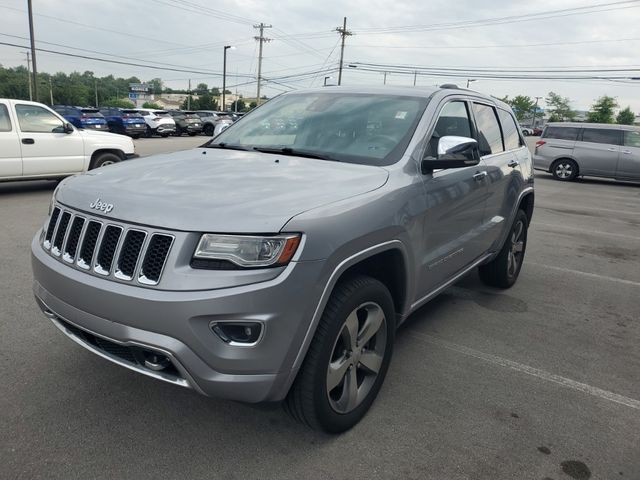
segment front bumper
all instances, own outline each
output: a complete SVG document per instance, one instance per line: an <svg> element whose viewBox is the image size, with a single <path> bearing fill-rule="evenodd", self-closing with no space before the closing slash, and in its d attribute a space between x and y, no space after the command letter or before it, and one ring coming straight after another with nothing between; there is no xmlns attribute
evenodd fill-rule
<svg viewBox="0 0 640 480"><path fill-rule="evenodd" d="M34 276L34 293L40 307L59 329L79 344L108 359L133 370L176 384L193 388L203 394L252 403L283 400L296 373L291 369L299 352L321 292L319 279L325 262L302 262L289 268L273 280L244 286L203 291L164 291L123 284L92 276L62 264L43 250L37 235L32 244L32 261ZM171 360L173 374L164 378L155 371L146 368L138 362L123 363L122 359L98 352L87 339L94 336L125 348L139 348L164 354ZM231 346L219 339L209 328L211 321L238 320L242 319L262 322L265 332L261 341L253 347Z"/></svg>

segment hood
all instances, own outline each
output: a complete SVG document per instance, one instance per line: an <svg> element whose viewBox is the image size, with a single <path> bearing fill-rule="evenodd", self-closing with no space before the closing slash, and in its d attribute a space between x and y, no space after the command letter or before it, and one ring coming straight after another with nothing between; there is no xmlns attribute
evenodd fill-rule
<svg viewBox="0 0 640 480"><path fill-rule="evenodd" d="M82 175L72 177L62 183L56 194L57 201L72 208L118 220L174 230L223 233L274 233L279 231L290 218L305 211L377 189L384 185L389 174L384 168L313 159L252 152L201 148L128 161L94 170ZM97 200L113 206L109 214L88 208Z"/></svg>

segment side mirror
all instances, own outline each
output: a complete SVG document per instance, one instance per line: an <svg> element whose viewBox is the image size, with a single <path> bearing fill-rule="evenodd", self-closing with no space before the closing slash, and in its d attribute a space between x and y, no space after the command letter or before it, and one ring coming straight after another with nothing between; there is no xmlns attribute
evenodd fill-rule
<svg viewBox="0 0 640 480"><path fill-rule="evenodd" d="M480 154L477 140L466 137L454 136L445 136L439 139L437 151L437 158L429 157L422 160L421 167L423 173L427 173L437 169L462 168L479 164L480 160Z"/></svg>
<svg viewBox="0 0 640 480"><path fill-rule="evenodd" d="M70 134L71 133L75 130L74 129L72 125L70 123L66 122L63 127L64 133Z"/></svg>

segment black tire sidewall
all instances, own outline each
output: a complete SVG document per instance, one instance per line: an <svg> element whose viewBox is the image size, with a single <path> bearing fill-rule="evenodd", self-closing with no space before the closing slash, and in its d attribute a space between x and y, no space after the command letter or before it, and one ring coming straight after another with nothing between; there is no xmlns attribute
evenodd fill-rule
<svg viewBox="0 0 640 480"><path fill-rule="evenodd" d="M326 322L329 327L321 348L321 353L317 360L313 374L313 395L317 419L321 427L327 431L335 433L345 431L357 423L368 411L384 381L392 355L395 335L395 323L393 301L387 288L380 282L368 277L359 277L366 279L366 284L340 303L334 313L326 309L321 321ZM346 414L342 414L334 411L329 402L326 386L326 379L327 369L336 339L343 326L348 315L359 306L367 302L375 302L382 308L385 314L385 321L387 332L387 339L384 358L379 374L366 399L352 411Z"/></svg>
<svg viewBox="0 0 640 480"><path fill-rule="evenodd" d="M116 164L122 160L119 156L113 153L107 152L99 155L92 161L90 169L94 169L102 167L105 161L111 161Z"/></svg>

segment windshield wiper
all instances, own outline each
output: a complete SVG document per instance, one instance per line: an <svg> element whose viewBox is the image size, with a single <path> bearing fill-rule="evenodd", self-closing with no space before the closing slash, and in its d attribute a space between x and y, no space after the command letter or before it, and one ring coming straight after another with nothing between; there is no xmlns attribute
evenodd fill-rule
<svg viewBox="0 0 640 480"><path fill-rule="evenodd" d="M311 151L289 148L291 147L253 147L253 150L260 152L265 153L281 154L289 156L297 156L316 159L328 160L335 161L340 161L336 159L327 155Z"/></svg>
<svg viewBox="0 0 640 480"><path fill-rule="evenodd" d="M235 150L248 151L252 150L250 148L239 145L228 144L224 142L220 142L222 143L211 143L207 145L203 146L206 148L215 148L228 149Z"/></svg>

